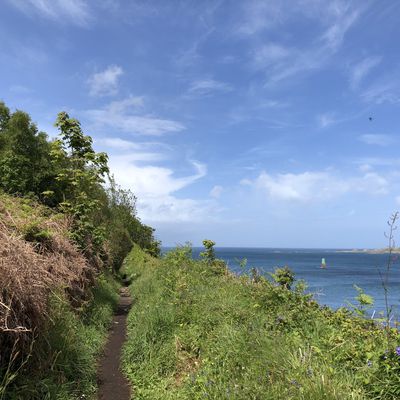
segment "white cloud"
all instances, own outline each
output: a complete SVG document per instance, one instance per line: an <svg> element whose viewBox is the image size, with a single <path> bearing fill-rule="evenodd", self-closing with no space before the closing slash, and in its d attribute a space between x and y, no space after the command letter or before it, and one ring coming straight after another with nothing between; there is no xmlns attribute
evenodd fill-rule
<svg viewBox="0 0 400 400"><path fill-rule="evenodd" d="M183 199L172 196L166 196L161 198L139 198L138 202L138 206L140 218L146 221L155 223L166 222L173 222L174 224L182 222L188 222L192 223L197 222L203 222L212 219L218 209L214 203L210 201L206 201L190 199Z"/></svg>
<svg viewBox="0 0 400 400"><path fill-rule="evenodd" d="M165 160L168 157L163 153L158 151L154 151L154 145L147 143L136 143L128 141L118 138L103 138L99 139L95 139L95 145L108 153L111 158L113 153L112 149L118 150L118 156L121 163L140 162L152 162Z"/></svg>
<svg viewBox="0 0 400 400"><path fill-rule="evenodd" d="M271 65L276 63L292 55L292 49L287 48L279 44L275 43L270 43L260 47L256 49L253 55L253 60L256 68L264 68Z"/></svg>
<svg viewBox="0 0 400 400"><path fill-rule="evenodd" d="M383 194L387 193L389 183L385 178L374 172L367 172L359 177L341 178L336 176L328 172L307 172L296 174L289 173L272 175L264 171L254 180L245 180L240 183L249 185L263 192L272 200L282 200L291 201L310 202L326 200L351 192L362 192L370 194Z"/></svg>
<svg viewBox="0 0 400 400"><path fill-rule="evenodd" d="M387 146L393 144L393 139L391 136L383 134L364 134L359 136L359 140L365 143L370 145Z"/></svg>
<svg viewBox="0 0 400 400"><path fill-rule="evenodd" d="M25 86L21 85L13 85L9 88L10 92L19 94L26 95L32 93L32 89L29 88Z"/></svg>
<svg viewBox="0 0 400 400"><path fill-rule="evenodd" d="M374 168L369 164L362 164L359 166L359 170L362 172L368 172L372 170Z"/></svg>
<svg viewBox="0 0 400 400"><path fill-rule="evenodd" d="M118 82L119 78L123 73L122 68L116 65L111 65L101 72L95 73L88 79L88 83L90 87L90 95L95 96L106 96L113 95L117 94L118 90Z"/></svg>
<svg viewBox="0 0 400 400"><path fill-rule="evenodd" d="M344 0L332 0L328 2L325 0L285 0L277 1L255 0L251 0L243 3L243 7L239 16L239 22L234 26L235 32L245 36L251 36L258 35L264 31L274 29L277 25L289 22L294 17L302 17L319 25L321 24L327 26L323 34L322 38L329 46L334 47L340 45L346 32L353 24L359 16L365 4L357 4L358 8L355 8L351 2Z"/></svg>
<svg viewBox="0 0 400 400"><path fill-rule="evenodd" d="M183 177L174 177L174 171L168 168L149 165L141 167L135 164L130 156L117 156L110 159L110 168L116 175L121 184L131 187L138 195L148 198L153 197L167 196L193 183L206 175L206 165L193 161L192 164L196 171L195 174Z"/></svg>
<svg viewBox="0 0 400 400"><path fill-rule="evenodd" d="M260 108L285 108L289 106L289 103L287 102L270 99L266 99L266 100L261 101L259 105L257 106Z"/></svg>
<svg viewBox="0 0 400 400"><path fill-rule="evenodd" d="M352 89L357 89L362 81L371 71L374 68L380 64L382 60L382 57L375 56L371 56L366 58L360 62L353 66L350 72L350 85Z"/></svg>
<svg viewBox="0 0 400 400"><path fill-rule="evenodd" d="M99 144L113 149L122 150L129 150L136 149L134 150L140 149L141 146L136 143L119 138L118 138L106 137L108 138L95 139L95 144Z"/></svg>
<svg viewBox="0 0 400 400"><path fill-rule="evenodd" d="M164 161L171 158L171 147L163 143L155 142L136 142L116 137L104 137L102 138L95 138L94 142L97 150L100 151L106 151L110 157L117 157L120 163L124 164L150 162L157 162Z"/></svg>
<svg viewBox="0 0 400 400"><path fill-rule="evenodd" d="M179 122L171 120L158 118L150 114L144 114L142 109L144 105L143 97L130 97L121 101L114 101L104 108L100 109L94 109L84 112L88 118L93 124L96 129L110 128L132 134L155 136L160 136L169 132L178 132L184 130L185 126Z"/></svg>
<svg viewBox="0 0 400 400"><path fill-rule="evenodd" d="M366 172L362 177L351 180L351 182L355 185L353 189L354 190L371 194L384 194L388 193L389 185L389 181L384 177L375 172Z"/></svg>
<svg viewBox="0 0 400 400"><path fill-rule="evenodd" d="M320 31L305 43L300 40L296 42L297 47L289 46L280 42L271 42L260 45L260 34L255 41L256 46L252 54L252 68L256 67L265 70L267 79L266 86L274 85L295 76L324 67L339 50L347 33L356 23L365 7L363 4L357 8L352 4L339 0L329 2L317 0L269 2L258 0L245 5L250 9L245 13L246 29L238 31L251 35L273 27L278 23L290 23L291 18L302 19L307 23L311 23Z"/></svg>
<svg viewBox="0 0 400 400"><path fill-rule="evenodd" d="M150 165L140 166L136 163L135 155L126 155L124 156L111 156L109 164L111 172L115 175L117 181L124 187L130 188L138 197L138 208L139 216L145 221L166 222L170 221L174 222L203 220L210 217L215 206L213 202L176 197L175 193L184 188L192 184L206 175L207 169L205 165L195 161L190 162L195 171L192 175L181 177L176 177L173 170L169 168Z"/></svg>
<svg viewBox="0 0 400 400"><path fill-rule="evenodd" d="M214 92L228 92L233 90L232 86L224 82L219 81L212 79L199 79L192 82L188 90L188 94L198 96L210 95Z"/></svg>
<svg viewBox="0 0 400 400"><path fill-rule="evenodd" d="M342 193L347 190L347 186L339 182L332 182L328 173L322 172L306 172L298 174L293 174L289 173L285 174L279 174L275 176L270 175L263 171L256 180L255 183L256 187L263 190L267 193L268 197L285 200L295 200L306 201L318 198L328 198L337 193Z"/></svg>
<svg viewBox="0 0 400 400"><path fill-rule="evenodd" d="M223 187L219 185L217 185L213 187L210 192L210 196L217 199L217 198L221 198L220 197L223 192Z"/></svg>
<svg viewBox="0 0 400 400"><path fill-rule="evenodd" d="M360 14L360 10L355 9L353 10L350 9L350 3L348 3L343 7L337 7L335 12L336 16L335 20L324 33L321 38L323 42L333 50L337 50L341 45L343 41L344 37L347 32L353 25L357 20Z"/></svg>
<svg viewBox="0 0 400 400"><path fill-rule="evenodd" d="M335 123L336 121L333 114L331 113L325 113L318 116L317 115L317 120L319 125L321 128L325 128Z"/></svg>
<svg viewBox="0 0 400 400"><path fill-rule="evenodd" d="M356 159L355 158L354 163L360 165L369 165L375 167L393 167L398 168L400 165L400 158L378 157L364 157L362 158Z"/></svg>
<svg viewBox="0 0 400 400"><path fill-rule="evenodd" d="M139 96L130 96L125 99L117 101L113 101L109 104L107 108L113 113L117 114L119 113L123 113L130 110L134 110L141 109L144 105L144 98Z"/></svg>
<svg viewBox="0 0 400 400"><path fill-rule="evenodd" d="M34 16L38 16L53 20L60 22L67 22L78 25L85 26L91 19L91 14L86 1L80 0L8 0L10 4L16 7L28 15Z"/></svg>
<svg viewBox="0 0 400 400"><path fill-rule="evenodd" d="M372 84L361 94L361 98L365 101L371 103L380 104L387 103L391 103L395 104L400 102L400 85L398 81L397 71L396 74L390 74L379 79Z"/></svg>
<svg viewBox="0 0 400 400"><path fill-rule="evenodd" d="M240 16L241 20L235 28L235 32L236 32L242 35L253 35L273 26L274 26L281 21L284 15L282 6L279 2L259 0L253 0L245 3L244 2L243 11Z"/></svg>

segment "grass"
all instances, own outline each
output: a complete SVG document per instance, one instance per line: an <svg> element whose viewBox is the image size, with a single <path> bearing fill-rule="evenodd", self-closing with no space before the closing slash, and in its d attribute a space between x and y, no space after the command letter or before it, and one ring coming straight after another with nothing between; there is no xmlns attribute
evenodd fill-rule
<svg viewBox="0 0 400 400"><path fill-rule="evenodd" d="M79 310L74 310L64 296L55 292L51 297L50 318L45 329L38 334L29 359L12 384L6 388L0 386L0 398L12 400L66 400L94 398L96 387L96 380L97 358L104 344L115 307L118 301L118 283L110 276L103 275L98 278L96 286L92 290L92 298Z"/></svg>
<svg viewBox="0 0 400 400"><path fill-rule="evenodd" d="M103 346L118 298L118 284L113 277L105 272L100 276L98 265L92 265L69 239L70 221L64 216L28 198L11 196L0 192L0 400L35 400L52 399L69 400L93 397L96 389L97 358Z"/></svg>
<svg viewBox="0 0 400 400"><path fill-rule="evenodd" d="M180 247L160 260L153 259L135 247L124 263L124 272L132 279L131 288L134 304L128 319L128 339L124 348L123 367L132 384L135 399L297 399L311 400L332 399L400 399L400 359L395 350L400 342L398 331L392 330L388 344L383 327L353 315L350 310L342 309L335 312L328 308L321 307L302 291L301 285L291 290L276 285L261 277L231 275L221 261L193 261L189 247Z"/></svg>

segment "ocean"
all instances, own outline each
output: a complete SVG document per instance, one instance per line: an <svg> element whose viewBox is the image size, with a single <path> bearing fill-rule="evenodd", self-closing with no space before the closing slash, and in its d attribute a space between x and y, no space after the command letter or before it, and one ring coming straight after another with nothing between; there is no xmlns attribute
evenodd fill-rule
<svg viewBox="0 0 400 400"><path fill-rule="evenodd" d="M353 285L361 287L365 293L372 296L375 301L368 314L377 317L379 312L385 310L384 299L384 294L379 271L384 272L388 259L388 254L346 253L330 249L291 249L257 248L228 248L216 247L215 251L217 257L226 261L231 271L239 274L243 273L238 261L246 257L247 261L246 273L253 267L258 269L262 275L267 275L277 267L287 266L294 271L297 280L303 279L308 285L307 293L312 293L315 299L322 305L326 305L335 309L342 307L348 307L348 302L356 303L354 298L358 295ZM389 282L389 303L393 308L393 316L399 321L400 291L400 258L396 255L392 255L393 263L390 274ZM193 256L197 259L202 248L193 248ZM322 258L326 259L326 269L320 268ZM170 250L170 248L164 248L163 252Z"/></svg>

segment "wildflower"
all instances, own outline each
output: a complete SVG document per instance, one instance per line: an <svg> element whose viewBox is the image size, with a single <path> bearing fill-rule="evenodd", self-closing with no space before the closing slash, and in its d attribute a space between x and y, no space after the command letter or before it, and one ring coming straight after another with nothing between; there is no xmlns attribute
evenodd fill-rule
<svg viewBox="0 0 400 400"><path fill-rule="evenodd" d="M370 367L372 366L372 362L369 360L367 360L367 366Z"/></svg>
<svg viewBox="0 0 400 400"><path fill-rule="evenodd" d="M400 356L400 347L397 347L395 352L396 352L397 355Z"/></svg>

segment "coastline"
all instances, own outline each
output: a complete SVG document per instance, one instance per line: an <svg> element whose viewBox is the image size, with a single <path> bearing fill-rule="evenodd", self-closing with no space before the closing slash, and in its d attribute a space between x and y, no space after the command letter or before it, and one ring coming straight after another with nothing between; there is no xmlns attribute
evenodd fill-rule
<svg viewBox="0 0 400 400"><path fill-rule="evenodd" d="M387 248L382 248L384 249L359 249L339 250L335 251L338 253L351 253L370 254L390 254L388 253L396 254L400 254L400 248L396 248L391 250Z"/></svg>

